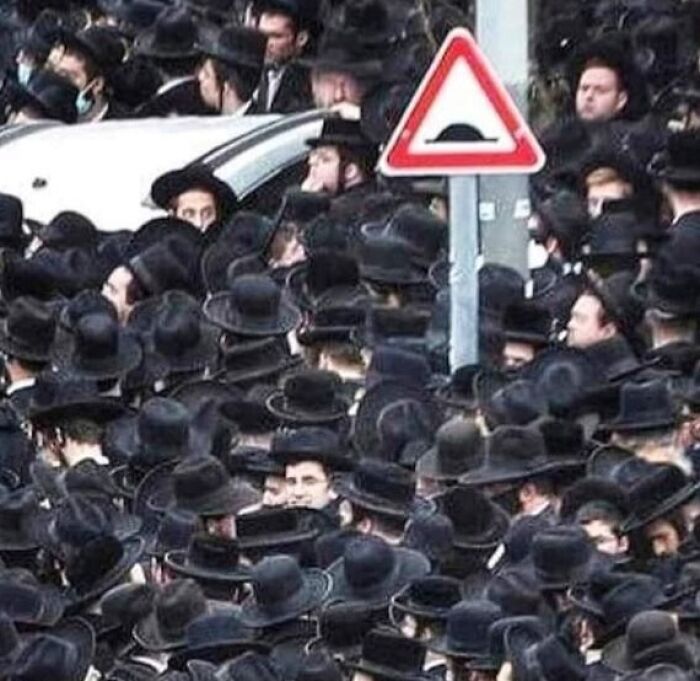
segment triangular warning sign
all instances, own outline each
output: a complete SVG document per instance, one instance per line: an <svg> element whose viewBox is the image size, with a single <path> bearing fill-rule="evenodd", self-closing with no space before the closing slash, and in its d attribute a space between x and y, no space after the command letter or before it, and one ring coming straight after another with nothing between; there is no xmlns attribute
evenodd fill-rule
<svg viewBox="0 0 700 681"><path fill-rule="evenodd" d="M468 30L457 27L447 36L396 128L380 160L380 171L386 175L447 175L499 173L533 173L544 165L545 156L534 135Z"/></svg>

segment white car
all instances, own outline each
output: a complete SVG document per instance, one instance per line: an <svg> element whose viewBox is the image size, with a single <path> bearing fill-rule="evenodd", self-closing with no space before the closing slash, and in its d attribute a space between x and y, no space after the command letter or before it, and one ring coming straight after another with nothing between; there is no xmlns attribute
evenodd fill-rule
<svg viewBox="0 0 700 681"><path fill-rule="evenodd" d="M324 112L310 111L299 114L232 117L191 117L156 119L135 119L69 126L50 122L0 128L0 191L17 196L23 201L26 218L46 223L63 210L82 212L102 231L135 230L146 221L163 213L150 201L150 185L160 174L196 161L205 163L236 192L244 207L270 214L275 211L285 187L303 180L308 149L304 141L320 133Z"/></svg>

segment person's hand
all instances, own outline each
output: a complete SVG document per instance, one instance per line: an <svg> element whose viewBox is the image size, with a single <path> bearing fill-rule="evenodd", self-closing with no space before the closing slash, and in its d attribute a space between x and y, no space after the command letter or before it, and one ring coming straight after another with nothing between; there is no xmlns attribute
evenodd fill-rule
<svg viewBox="0 0 700 681"><path fill-rule="evenodd" d="M341 118L349 120L360 120L361 116L361 111L358 105L347 102L342 102L335 104L331 107L331 111L339 114Z"/></svg>
<svg viewBox="0 0 700 681"><path fill-rule="evenodd" d="M311 172L305 179L302 183L301 188L302 191L312 192L319 193L323 191L323 185Z"/></svg>

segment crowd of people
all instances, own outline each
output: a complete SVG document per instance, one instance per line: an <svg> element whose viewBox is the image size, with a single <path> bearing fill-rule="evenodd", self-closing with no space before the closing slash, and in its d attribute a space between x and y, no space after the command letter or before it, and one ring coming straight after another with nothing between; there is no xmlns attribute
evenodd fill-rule
<svg viewBox="0 0 700 681"><path fill-rule="evenodd" d="M95 125L113 118L282 113L327 108L321 132L308 142L308 168L302 182L270 198L271 214L245 210L231 188L202 163L173 169L155 180L149 193L162 216L119 232L104 232L86 216L68 209L44 224L15 196L0 193L0 347L4 395L0 407L0 678L17 681L496 681L694 681L700 673L700 104L700 3L693 0L552 0L533 3L531 109L548 163L531 181L530 235L544 261L526 275L488 259L479 269L478 363L450 367L448 197L441 178L399 183L377 175L376 158L448 29L473 22L474 7L443 0L251 0L13 0L0 7L1 103L3 120L18 125L44 119Z"/></svg>

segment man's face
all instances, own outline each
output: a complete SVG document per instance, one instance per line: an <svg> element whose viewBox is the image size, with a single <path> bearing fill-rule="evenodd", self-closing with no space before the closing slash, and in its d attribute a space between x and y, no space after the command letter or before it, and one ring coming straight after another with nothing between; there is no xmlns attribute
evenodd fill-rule
<svg viewBox="0 0 700 681"><path fill-rule="evenodd" d="M316 107L326 109L342 103L352 104L357 106L361 104L364 92L359 82L352 75L333 71L313 71L311 80L313 100Z"/></svg>
<svg viewBox="0 0 700 681"><path fill-rule="evenodd" d="M200 189L192 189L181 194L175 199L174 216L193 225L202 232L206 231L208 227L216 221L217 217L217 211L216 200L214 196L211 192Z"/></svg>
<svg viewBox="0 0 700 681"><path fill-rule="evenodd" d="M604 66L590 66L583 72L579 81L576 96L576 111L579 118L588 122L610 120L620 113L626 104L628 99L627 92L621 89L619 80L615 71Z"/></svg>
<svg viewBox="0 0 700 681"><path fill-rule="evenodd" d="M646 537L651 544L654 555L658 557L671 555L675 555L678 551L681 543L681 540L678 533L671 523L664 519L660 519L647 526L644 531Z"/></svg>
<svg viewBox="0 0 700 681"><path fill-rule="evenodd" d="M55 71L67 79L81 91L88 86L88 77L85 60L73 52L65 51L60 57L55 67Z"/></svg>
<svg viewBox="0 0 700 681"><path fill-rule="evenodd" d="M268 37L266 49L265 60L265 65L282 65L298 55L303 44L299 45L298 35L295 31L293 20L283 14L264 12L260 16L258 22L258 29Z"/></svg>
<svg viewBox="0 0 700 681"><path fill-rule="evenodd" d="M624 554L627 549L627 540L619 536L611 525L601 520L594 520L582 526L598 551L610 555L617 555Z"/></svg>
<svg viewBox="0 0 700 681"><path fill-rule="evenodd" d="M286 466L286 482L288 498L287 505L291 507L301 507L317 509L323 508L331 501L330 482L325 470L320 463L313 461L303 461Z"/></svg>
<svg viewBox="0 0 700 681"><path fill-rule="evenodd" d="M599 217L602 212L604 203L607 201L623 199L631 195L629 184L621 180L611 180L613 181L593 185L588 187L587 192L587 205L589 215L593 218Z"/></svg>
<svg viewBox="0 0 700 681"><path fill-rule="evenodd" d="M121 266L112 271L102 288L102 295L106 298L113 304L117 311L120 322L125 323L128 319L130 313L133 306L127 299L127 289L132 280L133 276L127 268Z"/></svg>
<svg viewBox="0 0 700 681"><path fill-rule="evenodd" d="M611 323L601 324L603 313L603 306L596 297L583 293L574 304L568 325L567 345L571 347L585 348L607 339L614 335L614 327Z"/></svg>
<svg viewBox="0 0 700 681"><path fill-rule="evenodd" d="M213 62L210 58L206 58L197 71L197 75L201 97L207 106L215 110L221 109L221 87L215 72Z"/></svg>
<svg viewBox="0 0 700 681"><path fill-rule="evenodd" d="M506 369L518 369L532 360L535 354L534 347L530 344L514 341L507 341L503 351L504 365Z"/></svg>
<svg viewBox="0 0 700 681"><path fill-rule="evenodd" d="M263 507L281 507L285 505L288 499L287 491L286 478L269 475L265 478L262 502Z"/></svg>
<svg viewBox="0 0 700 681"><path fill-rule="evenodd" d="M332 195L338 194L341 189L341 159L337 147L329 146L320 146L310 152L308 160L308 174L302 186L305 191L326 192Z"/></svg>

